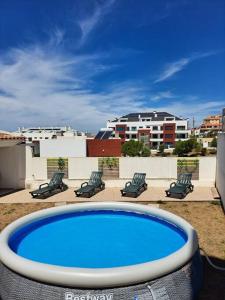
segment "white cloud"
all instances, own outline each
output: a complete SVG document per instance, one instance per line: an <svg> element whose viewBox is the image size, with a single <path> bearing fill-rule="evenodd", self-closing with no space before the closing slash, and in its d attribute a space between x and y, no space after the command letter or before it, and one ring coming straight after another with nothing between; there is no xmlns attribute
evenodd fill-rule
<svg viewBox="0 0 225 300"><path fill-rule="evenodd" d="M111 84L109 88L105 86L101 91L92 90L93 82L93 76L97 75L103 72L108 72L108 66L102 65L101 60L99 55L82 55L73 57L63 54L58 54L37 46L35 48L23 49L14 49L6 56L0 58L0 111L1 129L12 130L19 126L41 126L70 125L77 129L84 130L96 131L101 127L105 126L107 120L132 112L151 111L155 110L162 111L166 111L187 117L194 115L200 118L214 111L220 112L223 102L203 99L197 99L192 97L180 99L178 95L174 95L169 91L163 91L155 93L149 92L144 86L137 82L128 81ZM161 105L156 101L164 98L170 100L167 104Z"/></svg>
<svg viewBox="0 0 225 300"><path fill-rule="evenodd" d="M155 83L161 82L167 79L172 77L172 76L178 72L179 72L184 69L184 67L188 65L189 64L191 60L187 58L183 58L175 62L168 64L158 78L158 79L155 80Z"/></svg>
<svg viewBox="0 0 225 300"><path fill-rule="evenodd" d="M195 53L188 57L184 58L182 58L174 62L170 63L166 65L161 73L158 77L154 82L154 83L158 83L166 80L172 77L177 73L183 70L188 65L194 61L220 53L220 51L208 51L210 52L199 53Z"/></svg>
<svg viewBox="0 0 225 300"><path fill-rule="evenodd" d="M93 13L88 17L82 19L78 21L78 24L81 30L81 34L82 34L80 42L80 46L84 44L91 33L101 21L103 17L109 13L113 5L116 0L106 0L104 4L100 4L97 2L95 2L94 9Z"/></svg>
<svg viewBox="0 0 225 300"><path fill-rule="evenodd" d="M175 96L171 91L162 91L164 92L159 92L151 95L150 98L151 101L158 101L164 99L169 99L176 98L176 94Z"/></svg>
<svg viewBox="0 0 225 300"><path fill-rule="evenodd" d="M100 127L104 126L106 120L114 117L121 113L127 113L127 109L134 111L141 108L143 104L142 102L140 88L122 82L119 86L113 86L105 92L95 92L90 89L92 85L92 77L100 73L108 71L108 67L101 64L97 55L71 57L50 53L39 47L36 48L12 50L8 55L0 58L0 113L1 127L12 129L18 126L51 125L70 124L80 129L96 130Z"/></svg>

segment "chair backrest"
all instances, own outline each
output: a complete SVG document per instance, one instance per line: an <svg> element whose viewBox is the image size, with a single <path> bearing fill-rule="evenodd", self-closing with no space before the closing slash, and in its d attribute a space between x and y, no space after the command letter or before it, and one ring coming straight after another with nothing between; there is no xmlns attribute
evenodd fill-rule
<svg viewBox="0 0 225 300"><path fill-rule="evenodd" d="M184 174L180 174L178 178L177 183L180 184L186 185L191 184L192 174L193 173L182 173Z"/></svg>
<svg viewBox="0 0 225 300"><path fill-rule="evenodd" d="M101 178L103 174L103 172L99 171L93 171L89 180L88 184L90 185L99 186L97 185L101 184L102 181Z"/></svg>
<svg viewBox="0 0 225 300"><path fill-rule="evenodd" d="M58 185L62 183L62 180L64 176L64 173L62 172L55 172L49 183L50 186L53 186Z"/></svg>
<svg viewBox="0 0 225 300"><path fill-rule="evenodd" d="M145 181L146 173L134 173L134 175L132 181L132 185L137 185L139 186L145 183Z"/></svg>

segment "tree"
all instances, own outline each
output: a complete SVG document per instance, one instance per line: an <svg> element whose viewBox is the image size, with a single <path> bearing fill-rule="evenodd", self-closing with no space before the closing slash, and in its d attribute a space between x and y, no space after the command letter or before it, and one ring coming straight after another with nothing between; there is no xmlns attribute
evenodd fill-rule
<svg viewBox="0 0 225 300"><path fill-rule="evenodd" d="M182 156L187 154L191 152L195 149L196 152L200 152L202 148L202 145L199 143L198 143L196 138L192 138L185 141L178 141L175 146L174 152L173 153L179 156Z"/></svg>
<svg viewBox="0 0 225 300"><path fill-rule="evenodd" d="M184 142L185 152L186 154L190 152L197 147L198 143L196 138L191 138L185 141Z"/></svg>
<svg viewBox="0 0 225 300"><path fill-rule="evenodd" d="M175 148L173 152L175 155L182 156L187 153L186 150L187 152L187 148L184 146L186 146L184 141L177 141L175 145Z"/></svg>
<svg viewBox="0 0 225 300"><path fill-rule="evenodd" d="M151 153L151 151L148 147L144 147L141 154L142 157L149 157Z"/></svg>
<svg viewBox="0 0 225 300"><path fill-rule="evenodd" d="M163 155L164 154L164 150L165 148L164 144L160 144L159 147L159 151L160 155Z"/></svg>
<svg viewBox="0 0 225 300"><path fill-rule="evenodd" d="M204 151L203 149L204 149L202 145L202 144L197 142L194 148L195 151L198 152L202 152L202 149L204 154L205 149Z"/></svg>
<svg viewBox="0 0 225 300"><path fill-rule="evenodd" d="M216 137L214 137L211 143L211 147L217 148L217 141Z"/></svg>
<svg viewBox="0 0 225 300"><path fill-rule="evenodd" d="M149 156L150 154L150 149L145 146L144 145L142 142L133 140L129 140L131 141L125 142L122 146L122 152L124 156L128 156L132 157L139 156Z"/></svg>
<svg viewBox="0 0 225 300"><path fill-rule="evenodd" d="M65 169L65 160L61 157L59 157L58 160L58 168L61 172L62 171Z"/></svg>

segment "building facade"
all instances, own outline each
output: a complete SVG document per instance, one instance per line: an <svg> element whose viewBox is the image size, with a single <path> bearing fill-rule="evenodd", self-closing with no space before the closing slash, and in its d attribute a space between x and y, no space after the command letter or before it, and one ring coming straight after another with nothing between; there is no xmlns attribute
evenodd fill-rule
<svg viewBox="0 0 225 300"><path fill-rule="evenodd" d="M158 112L154 111L149 113L133 113L126 115L114 120L107 122L107 128L111 128L113 131L113 136L121 138L122 142L133 140L142 141L145 145L155 149L159 148L160 144L164 144L165 148L173 148L177 140L184 140L188 139L189 130L188 129L188 122L187 120L173 115L166 112Z"/></svg>
<svg viewBox="0 0 225 300"><path fill-rule="evenodd" d="M54 139L60 136L70 137L77 136L82 136L86 135L82 132L75 130L68 126L64 126L66 127L41 127L23 128L19 128L17 132L16 133L21 135L25 137L27 143L28 142L32 142L39 141L43 140Z"/></svg>
<svg viewBox="0 0 225 300"><path fill-rule="evenodd" d="M104 140L92 139L87 139L87 156L92 157L120 157L121 155L121 139L108 139Z"/></svg>
<svg viewBox="0 0 225 300"><path fill-rule="evenodd" d="M222 115L210 115L212 116L207 116L203 121L203 122L200 127L200 133L205 134L206 134L211 131L216 132L217 132L221 131L222 127Z"/></svg>
<svg viewBox="0 0 225 300"><path fill-rule="evenodd" d="M86 157L86 137L84 136L74 136L70 137L60 136L55 139L41 140L39 142L39 156L41 157L45 157L54 158L61 157L65 158L72 157Z"/></svg>

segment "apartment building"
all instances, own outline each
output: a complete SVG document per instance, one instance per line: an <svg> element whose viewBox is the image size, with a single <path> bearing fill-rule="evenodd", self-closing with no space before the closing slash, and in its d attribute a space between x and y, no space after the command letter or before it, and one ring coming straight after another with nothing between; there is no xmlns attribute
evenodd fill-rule
<svg viewBox="0 0 225 300"><path fill-rule="evenodd" d="M158 148L160 144L164 144L166 148L173 148L176 141L180 140L184 140L188 139L189 130L188 129L188 122L187 120L173 115L166 112L161 112L153 111L155 112L143 113L131 113L111 121L107 121L107 128L112 128L114 137L120 137L123 142L128 141L132 139L137 140L144 142L144 144L149 146L154 149Z"/></svg>
<svg viewBox="0 0 225 300"><path fill-rule="evenodd" d="M16 134L20 134L20 135L24 136L27 142L34 142L42 140L54 139L60 136L70 137L77 136L84 136L86 135L82 132L75 130L68 126L63 126L65 127L41 127L23 128L19 128Z"/></svg>
<svg viewBox="0 0 225 300"><path fill-rule="evenodd" d="M209 115L211 116L207 116L203 121L203 122L200 127L200 133L205 134L211 131L217 132L221 131L222 127L222 115Z"/></svg>

